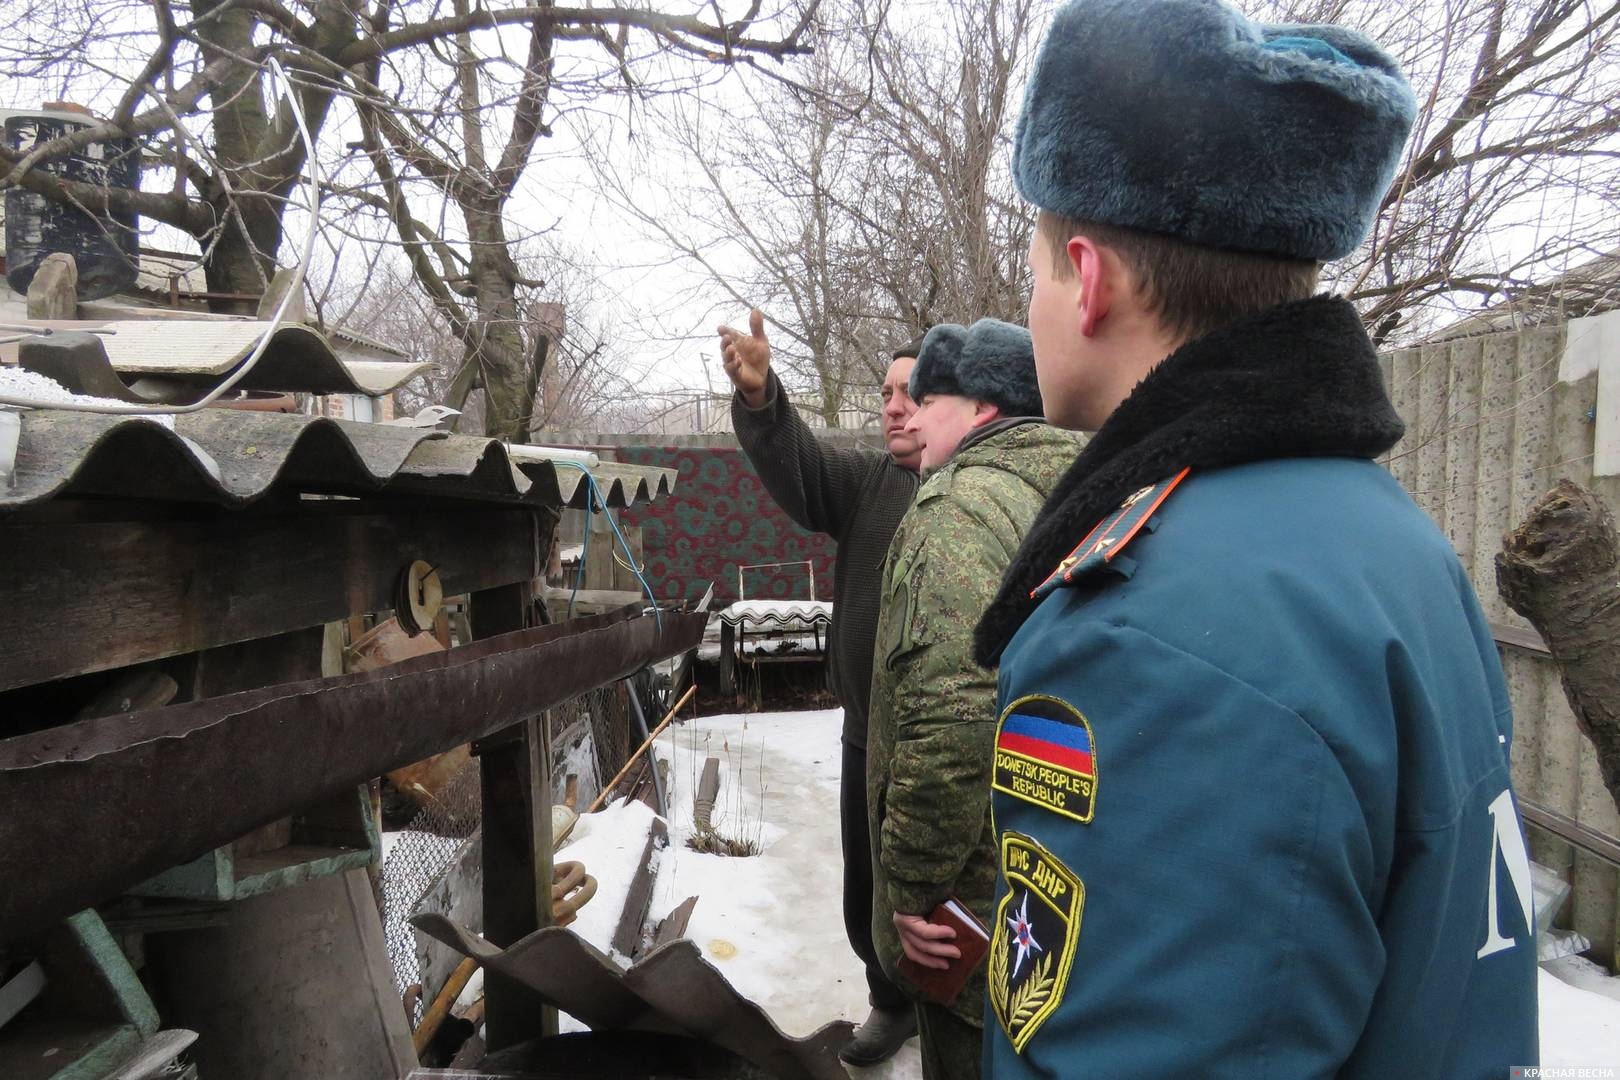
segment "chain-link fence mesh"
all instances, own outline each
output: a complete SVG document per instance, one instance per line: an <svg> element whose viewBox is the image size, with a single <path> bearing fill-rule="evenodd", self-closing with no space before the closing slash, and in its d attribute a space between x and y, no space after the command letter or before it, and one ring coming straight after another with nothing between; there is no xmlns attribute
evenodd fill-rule
<svg viewBox="0 0 1620 1080"><path fill-rule="evenodd" d="M429 888L450 865L461 846L476 831L481 819L481 776L476 758L460 769L438 794L426 800L404 830L394 835L392 845L381 869L382 916L386 941L396 989L401 993L421 980L416 938L408 919ZM419 1003L412 1023L426 1006Z"/></svg>
<svg viewBox="0 0 1620 1080"><path fill-rule="evenodd" d="M416 935L408 920L429 891L450 866L480 824L482 795L479 766L476 758L460 769L441 791L419 799L420 808L404 829L395 834L380 873L384 929L396 987L401 993L422 980ZM576 805L582 812L643 741L641 723L656 724L663 714L664 678L644 672L628 680L593 689L547 711L546 717L551 735L553 800L565 801L571 778L577 786ZM417 1017L431 1003L423 1001L417 1004ZM634 704L639 703L645 711L638 722ZM632 703L630 685L635 684L638 702Z"/></svg>

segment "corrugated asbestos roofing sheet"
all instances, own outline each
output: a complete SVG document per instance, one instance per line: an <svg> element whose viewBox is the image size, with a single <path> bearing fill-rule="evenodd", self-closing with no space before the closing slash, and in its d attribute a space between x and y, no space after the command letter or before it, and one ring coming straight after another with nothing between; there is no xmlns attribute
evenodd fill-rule
<svg viewBox="0 0 1620 1080"><path fill-rule="evenodd" d="M256 321L129 320L104 323L101 329L113 332L102 338L113 368L124 376L152 375L215 379L235 369L255 347L268 324ZM373 396L388 393L421 372L433 368L430 363L341 360L323 335L311 327L289 323L276 327L264 355L240 384L248 389L291 390L312 393L362 393Z"/></svg>
<svg viewBox="0 0 1620 1080"><path fill-rule="evenodd" d="M253 349L270 323L256 320L224 319L186 319L167 317L123 320L87 319L59 321L23 320L16 325L37 326L43 331L99 331L110 365L125 380L149 376L201 382L210 385L235 368ZM264 354L238 386L248 390L290 391L320 394L347 393L377 396L389 393L434 365L424 362L391 362L382 359L342 357L318 330L295 323L276 326ZM359 342L372 351L397 351L346 332L335 336ZM14 361L18 350L15 342L0 346L0 362Z"/></svg>
<svg viewBox="0 0 1620 1080"><path fill-rule="evenodd" d="M152 418L99 415L65 410L23 411L12 486L0 481L0 511L42 503L57 497L88 495L243 506L276 492L338 495L407 494L461 498L488 502L585 508L589 491L580 468L544 461L513 462L499 440L445 434L426 429L283 414L214 410L175 416L173 430ZM605 503L616 508L666 495L674 488L675 470L604 463L590 470Z"/></svg>

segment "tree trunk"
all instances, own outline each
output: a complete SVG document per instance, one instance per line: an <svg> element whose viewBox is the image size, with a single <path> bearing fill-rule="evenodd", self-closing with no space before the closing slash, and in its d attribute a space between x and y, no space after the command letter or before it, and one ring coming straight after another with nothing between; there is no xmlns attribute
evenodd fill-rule
<svg viewBox="0 0 1620 1080"><path fill-rule="evenodd" d="M534 382L530 379L528 349L516 296L517 271L509 253L499 201L490 200L490 205L477 205L470 198L463 203L470 243L470 274L477 316L469 330L469 363L477 364L485 392L486 435L526 443L534 405Z"/></svg>
<svg viewBox="0 0 1620 1080"><path fill-rule="evenodd" d="M307 154L285 101L267 101L264 69L244 59L224 86L212 95L213 149L222 183L204 195L213 207L220 234L205 268L209 292L262 295L275 271L277 253L283 238L283 202L299 183ZM194 0L193 7L199 18L198 38L208 62L252 55L255 35L261 31L259 15L249 6L226 7L218 0ZM355 26L340 0L323 0L315 6L316 19L310 44L314 49L334 51L355 38ZM312 133L319 135L333 96L324 78L309 78L309 86L299 92L299 105ZM256 302L216 299L209 304L212 310L253 315ZM206 247L208 236L196 238Z"/></svg>
<svg viewBox="0 0 1620 1080"><path fill-rule="evenodd" d="M1563 480L1532 507L1525 521L1504 539L1504 550L1495 558L1499 591L1511 608L1530 620L1546 642L1559 668L1565 692L1580 728L1593 743L1605 784L1620 809L1620 648L1620 552L1613 518L1599 497L1569 481Z"/></svg>

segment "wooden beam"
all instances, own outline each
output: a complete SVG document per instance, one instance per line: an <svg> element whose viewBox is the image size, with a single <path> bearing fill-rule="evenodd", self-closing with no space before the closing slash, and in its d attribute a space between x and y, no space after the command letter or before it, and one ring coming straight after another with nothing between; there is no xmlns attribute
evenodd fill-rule
<svg viewBox="0 0 1620 1080"><path fill-rule="evenodd" d="M640 862L630 885L620 919L611 942L612 948L621 955L638 960L644 951L642 938L657 875L655 854L669 846L668 831L663 819L654 817Z"/></svg>
<svg viewBox="0 0 1620 1080"><path fill-rule="evenodd" d="M504 949L538 928L528 748L521 723L473 746L479 760L482 788L483 937ZM534 1038L548 1007L536 993L517 981L489 971L486 975L486 1046L492 1051ZM533 603L526 582L472 593L469 602L470 630L475 641L526 628Z"/></svg>
<svg viewBox="0 0 1620 1080"><path fill-rule="evenodd" d="M273 515L218 513L173 521L22 521L0 517L0 590L13 614L27 617L28 633L11 635L0 655L0 691L266 637L391 607L400 572L417 558L437 566L448 595L528 580L535 573L536 539L551 535L550 513L531 509L458 505L385 511L377 503L298 502Z"/></svg>

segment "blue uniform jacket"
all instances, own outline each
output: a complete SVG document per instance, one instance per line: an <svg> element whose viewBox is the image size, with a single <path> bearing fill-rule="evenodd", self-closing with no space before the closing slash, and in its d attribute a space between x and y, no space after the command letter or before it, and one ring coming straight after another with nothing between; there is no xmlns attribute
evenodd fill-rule
<svg viewBox="0 0 1620 1080"><path fill-rule="evenodd" d="M1462 567L1439 531L1386 472L1370 460L1319 456L1192 471L1142 522L1113 559L1056 582L1001 655L994 825L1001 847L984 1064L992 1077L1505 1077L1509 1066L1537 1061L1536 989L1527 855L1509 779L1510 708L1496 647Z"/></svg>

